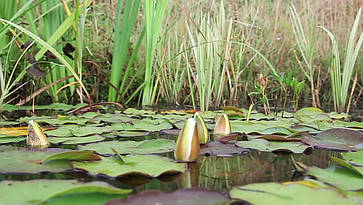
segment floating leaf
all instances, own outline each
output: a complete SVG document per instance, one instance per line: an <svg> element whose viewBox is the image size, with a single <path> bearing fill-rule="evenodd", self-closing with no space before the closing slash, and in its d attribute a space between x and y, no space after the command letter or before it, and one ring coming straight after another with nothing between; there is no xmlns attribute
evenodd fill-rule
<svg viewBox="0 0 363 205"><path fill-rule="evenodd" d="M81 169L88 171L91 175L103 174L112 177L116 177L126 175L141 175L151 177L157 177L163 174L170 173L180 173L184 172L186 168L184 164L180 163L176 163L167 158L162 157L154 155L130 155L122 157L125 164L121 165L115 161L113 157L102 157L102 160L98 161L86 162L72 162L74 168Z"/></svg>
<svg viewBox="0 0 363 205"><path fill-rule="evenodd" d="M325 119L330 119L330 118L326 113L325 115L324 111L318 108L310 107L305 107L307 108L303 108L297 111L294 115L295 118L303 122L308 122L316 119L320 116L324 116L329 117Z"/></svg>
<svg viewBox="0 0 363 205"><path fill-rule="evenodd" d="M344 190L359 190L363 189L363 177L357 173L350 170L346 168L324 169L321 169L316 167L312 167L308 170L307 174L315 177L320 181L322 181L328 183L337 187Z"/></svg>
<svg viewBox="0 0 363 205"><path fill-rule="evenodd" d="M103 141L105 138L100 135L90 135L92 136L76 137L50 137L48 138L51 143L56 144L71 145L84 144L98 142Z"/></svg>
<svg viewBox="0 0 363 205"><path fill-rule="evenodd" d="M150 120L145 119L141 120L133 120L132 123L122 123L112 124L111 126L113 130L121 131L122 130L144 131L159 131L163 129L168 129L172 128L172 126L168 121L164 120Z"/></svg>
<svg viewBox="0 0 363 205"><path fill-rule="evenodd" d="M335 163L339 165L347 168L359 174L363 177L363 167L361 167L357 166L357 167L349 163L349 162L339 158L335 157L331 157L331 160Z"/></svg>
<svg viewBox="0 0 363 205"><path fill-rule="evenodd" d="M200 145L197 128L196 121L194 118L188 118L183 128L180 132L176 142L174 154L176 160L183 161L195 161L198 159L200 152Z"/></svg>
<svg viewBox="0 0 363 205"><path fill-rule="evenodd" d="M4 126L15 125L19 124L19 122L9 121L0 121L0 126Z"/></svg>
<svg viewBox="0 0 363 205"><path fill-rule="evenodd" d="M146 154L163 153L170 152L174 150L174 146L175 144L173 140L164 139L160 138L160 139L147 140L143 141L108 141L97 143L78 146L80 150L93 150L100 154L113 154L111 147L115 149L118 153L123 154Z"/></svg>
<svg viewBox="0 0 363 205"><path fill-rule="evenodd" d="M56 129L44 132L49 136L64 137L69 137L74 135L71 132L72 129L75 129L79 127L78 125L64 125Z"/></svg>
<svg viewBox="0 0 363 205"><path fill-rule="evenodd" d="M201 146L200 155L207 155L224 157L229 156L237 155L249 152L249 149L238 147L234 144L230 144L230 143L225 144L218 142L209 142L208 144Z"/></svg>
<svg viewBox="0 0 363 205"><path fill-rule="evenodd" d="M348 129L338 128L334 128L321 132L315 136L313 136L307 135L302 137L302 141L305 143L315 147L335 150L344 151L355 151L361 149L363 145L363 133L356 131Z"/></svg>
<svg viewBox="0 0 363 205"><path fill-rule="evenodd" d="M70 150L54 149L44 149L41 151L34 150L34 151L23 148L10 147L4 146L0 146L0 173L27 173L50 172L60 172L71 169L70 163L65 161L52 161L48 163L44 164L41 163L43 160L50 156L60 152L68 151Z"/></svg>
<svg viewBox="0 0 363 205"><path fill-rule="evenodd" d="M259 205L267 204L290 205L298 205L315 204L324 205L339 204L350 205L357 204L358 201L359 200L353 197L348 197L332 189L325 189L321 188L319 184L314 185L318 188L313 188L311 184L315 182L309 182L308 186L304 183L293 182L293 183L284 184L272 183L268 183L250 184L233 188L230 192L230 197L236 199L246 201L250 204Z"/></svg>
<svg viewBox="0 0 363 205"><path fill-rule="evenodd" d="M70 160L68 161L77 160L100 160L101 158L92 151L88 150L80 151L76 150L72 150L72 151L58 153L47 157L44 160L43 158L43 162L48 162L54 160Z"/></svg>
<svg viewBox="0 0 363 205"><path fill-rule="evenodd" d="M79 127L71 130L72 135L75 136L85 136L99 134L105 133L112 132L112 131L111 127L108 126L100 127L82 126L84 127Z"/></svg>
<svg viewBox="0 0 363 205"><path fill-rule="evenodd" d="M41 204L41 202L48 200L54 197L70 194L89 193L116 194L120 195L124 195L129 193L133 190L128 190L115 188L111 186L106 183L102 182L81 183L74 180L32 180L28 181L0 181L0 193L1 203L6 204Z"/></svg>
<svg viewBox="0 0 363 205"><path fill-rule="evenodd" d="M105 204L108 205L141 205L139 204L148 205L164 204L166 205L170 204L179 205L210 205L225 204L230 200L222 194L218 192L199 188L190 188L188 189L181 189L171 193L167 193L157 190L146 191L130 196L126 199L115 199L110 201Z"/></svg>
<svg viewBox="0 0 363 205"><path fill-rule="evenodd" d="M245 148L255 149L260 151L273 152L285 152L302 153L310 147L300 143L294 142L282 142L272 141L270 142L266 140L262 139L254 139L250 141L240 141L236 143L239 146Z"/></svg>
<svg viewBox="0 0 363 205"><path fill-rule="evenodd" d="M120 131L116 133L117 136L124 137L138 137L145 136L150 134L150 132L146 131L132 131L126 130L124 131Z"/></svg>
<svg viewBox="0 0 363 205"><path fill-rule="evenodd" d="M0 137L0 144L4 144L13 143L20 142L26 140L26 138L24 137Z"/></svg>
<svg viewBox="0 0 363 205"><path fill-rule="evenodd" d="M362 166L363 168L363 150L355 152L350 152L342 153L343 157L351 163L355 165Z"/></svg>

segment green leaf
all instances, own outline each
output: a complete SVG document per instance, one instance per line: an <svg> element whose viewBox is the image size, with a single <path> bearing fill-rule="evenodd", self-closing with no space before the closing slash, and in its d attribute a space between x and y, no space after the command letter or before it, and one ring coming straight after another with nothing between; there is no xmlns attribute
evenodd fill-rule
<svg viewBox="0 0 363 205"><path fill-rule="evenodd" d="M348 160L351 163L355 164L359 166L363 166L363 150L355 152L350 152L342 153L344 159Z"/></svg>
<svg viewBox="0 0 363 205"><path fill-rule="evenodd" d="M70 150L54 149L46 149L39 151L34 150L34 151L29 150L24 148L18 148L14 147L0 146L0 173L31 173L46 172L44 171L51 172L60 172L71 169L70 163L66 161L52 161L48 163L44 164L41 163L43 160L52 155L59 152L69 151Z"/></svg>
<svg viewBox="0 0 363 205"><path fill-rule="evenodd" d="M54 160L70 160L68 161L75 160L100 160L100 158L98 155L94 154L94 152L90 150L78 151L79 150L75 150L71 151L65 152L55 154L47 157L43 160L43 164L44 162L48 162Z"/></svg>
<svg viewBox="0 0 363 205"><path fill-rule="evenodd" d="M363 177L363 167L357 167L350 164L349 162L339 158L335 157L331 157L331 160L335 163L339 165L347 168L359 174Z"/></svg>
<svg viewBox="0 0 363 205"><path fill-rule="evenodd" d="M240 141L236 143L238 147L239 146L245 148L255 149L260 151L273 152L277 152L277 151L281 152L285 152L302 153L310 147L303 144L295 142L287 142L269 141L262 139L254 139L250 141Z"/></svg>
<svg viewBox="0 0 363 205"><path fill-rule="evenodd" d="M91 144L83 145L79 146L79 150L93 150L101 154L112 154L111 147L115 149L118 153L123 154L147 154L164 153L173 151L175 145L174 140L164 139L152 139L154 140L136 141L109 141Z"/></svg>
<svg viewBox="0 0 363 205"><path fill-rule="evenodd" d="M81 183L74 180L31 180L29 181L4 181L0 182L0 193L1 203L6 204L39 204L43 201L45 201L57 196L77 193L93 193L114 194L123 195L127 194L131 192L131 190L118 189L111 186L106 183L101 182Z"/></svg>
<svg viewBox="0 0 363 205"><path fill-rule="evenodd" d="M282 184L274 183L267 183L251 184L237 187L233 188L230 192L230 196L231 198L243 200L255 205L273 204L284 205L298 205L315 204L324 205L339 204L350 205L357 204L358 200L352 197L347 197L340 193L332 189L325 189L320 187L320 185L317 185L313 182L308 182L307 186L305 181L302 181L302 183L297 182L295 183Z"/></svg>
<svg viewBox="0 0 363 205"><path fill-rule="evenodd" d="M26 138L24 137L0 137L0 144L4 144L13 143L24 141Z"/></svg>
<svg viewBox="0 0 363 205"><path fill-rule="evenodd" d="M48 138L51 143L56 144L70 145L85 144L90 143L103 141L105 138L100 135L90 135L92 136L74 137L50 137Z"/></svg>
<svg viewBox="0 0 363 205"><path fill-rule="evenodd" d="M136 155L132 156L128 155L121 158L126 162L122 165L115 161L113 157L102 157L102 160L98 161L86 162L72 162L74 168L81 169L88 171L91 175L103 174L112 177L117 177L125 175L135 174L140 175L152 177L157 177L163 174L170 173L180 173L184 172L186 168L184 164L174 162L167 158L162 157L154 155Z"/></svg>
<svg viewBox="0 0 363 205"><path fill-rule="evenodd" d="M338 188L345 190L359 190L363 189L363 177L357 173L350 170L346 168L326 169L321 169L316 167L312 167L308 170L307 174L315 177L320 181L322 181L333 185Z"/></svg>

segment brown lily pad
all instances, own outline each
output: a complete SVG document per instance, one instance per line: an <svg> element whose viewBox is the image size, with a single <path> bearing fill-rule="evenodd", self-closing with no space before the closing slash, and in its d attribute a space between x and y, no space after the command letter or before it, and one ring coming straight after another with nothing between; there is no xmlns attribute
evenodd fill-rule
<svg viewBox="0 0 363 205"><path fill-rule="evenodd" d="M211 156L209 155L216 156L222 156L220 157L227 156L231 156L245 153L249 152L249 149L238 147L233 143L229 143L225 144L220 142L209 142L209 143L205 145L201 145L200 154L200 155L204 155Z"/></svg>
<svg viewBox="0 0 363 205"><path fill-rule="evenodd" d="M334 128L321 132L315 136L308 135L304 135L302 138L302 142L303 142L310 145L314 147L333 150L342 151L357 151L361 149L363 149L363 133L358 131L348 129L340 128Z"/></svg>
<svg viewBox="0 0 363 205"><path fill-rule="evenodd" d="M187 189L182 189L171 193L167 193L157 190L146 191L130 196L126 199L114 199L107 202L106 205L137 205L141 204L146 205L164 204L185 205L206 205L223 204L227 203L230 199L218 192L199 188L191 188Z"/></svg>

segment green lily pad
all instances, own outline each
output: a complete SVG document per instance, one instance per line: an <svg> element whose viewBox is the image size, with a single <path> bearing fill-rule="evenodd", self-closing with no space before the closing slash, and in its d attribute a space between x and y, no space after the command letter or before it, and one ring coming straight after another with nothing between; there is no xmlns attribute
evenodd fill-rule
<svg viewBox="0 0 363 205"><path fill-rule="evenodd" d="M44 162L48 162L54 160L94 160L99 160L101 159L98 155L94 154L94 152L90 150L78 151L80 150L73 150L71 151L58 153L47 157L43 160L43 164Z"/></svg>
<svg viewBox="0 0 363 205"><path fill-rule="evenodd" d="M250 184L233 188L230 192L230 197L232 198L241 200L249 202L249 204L260 205L268 204L289 205L299 205L314 204L325 205L338 204L351 205L356 204L360 199L353 197L348 197L332 189L328 189L322 188L309 182L309 186L304 185L305 181L302 183L278 184L279 183L268 183Z"/></svg>
<svg viewBox="0 0 363 205"><path fill-rule="evenodd" d="M335 163L339 165L347 168L359 174L363 177L363 167L355 166L351 164L347 161L336 157L331 157L331 160Z"/></svg>
<svg viewBox="0 0 363 205"><path fill-rule="evenodd" d="M79 146L79 150L93 150L100 154L113 154L111 148L115 149L119 154L147 154L164 153L173 151L175 146L174 140L164 139L160 138L160 139L147 140L141 141L109 141Z"/></svg>
<svg viewBox="0 0 363 205"><path fill-rule="evenodd" d="M0 181L0 192L1 204L39 204L54 197L57 197L69 194L90 193L115 194L122 195L128 194L133 190L127 190L115 188L111 186L106 183L101 182L81 183L74 180L32 180L28 181Z"/></svg>
<svg viewBox="0 0 363 205"><path fill-rule="evenodd" d="M79 205L93 205L104 204L108 201L112 200L113 199L121 199L126 198L127 195L112 194L96 193L77 193L73 194L70 194L53 197L42 204L47 205L59 205L74 204L75 202Z"/></svg>
<svg viewBox="0 0 363 205"><path fill-rule="evenodd" d="M82 169L87 171L93 175L103 174L112 177L117 177L127 175L141 175L151 177L157 177L163 174L170 173L172 174L177 173L182 173L186 170L185 164L180 163L176 163L167 158L154 155L129 155L121 158L125 162L121 165L115 158L111 157L102 157L102 160L98 161L86 162L72 162L73 168Z"/></svg>
<svg viewBox="0 0 363 205"><path fill-rule="evenodd" d="M144 191L135 195L131 195L126 199L115 199L110 201L105 204L108 205L141 205L139 204L148 205L165 204L165 205L169 204L178 205L218 205L225 204L231 200L221 193L204 189L198 188L190 188L188 189L181 189L171 193L167 193L157 190Z"/></svg>
<svg viewBox="0 0 363 205"><path fill-rule="evenodd" d="M0 173L27 173L50 172L60 172L71 169L70 163L66 161L52 161L48 163L44 164L41 163L43 160L50 156L60 152L68 151L70 150L59 149L55 149L49 148L51 149L36 150L32 151L25 148L20 148L4 146L0 146Z"/></svg>
<svg viewBox="0 0 363 205"><path fill-rule="evenodd" d="M92 136L76 137L49 137L48 139L51 143L56 144L72 145L83 144L98 142L103 141L105 138L100 135L90 135Z"/></svg>
<svg viewBox="0 0 363 205"><path fill-rule="evenodd" d="M344 190L359 190L363 189L363 177L357 173L346 168L325 169L321 169L316 167L312 167L308 170L307 174L315 177L320 181L322 181L328 183L337 187Z"/></svg>
<svg viewBox="0 0 363 205"><path fill-rule="evenodd" d="M133 120L132 123L134 124L126 123L122 123L112 124L111 126L113 130L121 131L124 130L143 131L159 131L163 129L171 129L172 127L172 125L166 120L156 120L144 119L142 120Z"/></svg>
<svg viewBox="0 0 363 205"><path fill-rule="evenodd" d="M363 133L356 131L348 129L338 128L334 128L321 132L315 136L306 135L302 137L302 141L305 143L315 147L335 150L344 151L356 151L363 148Z"/></svg>
<svg viewBox="0 0 363 205"><path fill-rule="evenodd" d="M145 136L150 134L150 132L146 131L137 131L123 130L125 131L120 131L116 133L117 136L124 137L136 137Z"/></svg>
<svg viewBox="0 0 363 205"><path fill-rule="evenodd" d="M74 124L80 125L84 125L90 120L70 115L67 116L58 116L55 118L47 116L39 116L23 117L18 120L19 122L23 122L27 123L31 120L33 120L39 123L46 123L52 125Z"/></svg>
<svg viewBox="0 0 363 205"><path fill-rule="evenodd" d="M346 160L355 165L362 166L363 168L363 150L355 152L350 152L342 153L343 156L345 160Z"/></svg>
<svg viewBox="0 0 363 205"><path fill-rule="evenodd" d="M12 125L16 125L20 123L19 122L11 121L0 121L0 127Z"/></svg>
<svg viewBox="0 0 363 205"><path fill-rule="evenodd" d="M72 135L75 136L85 136L99 134L105 133L112 132L112 131L111 127L108 126L100 127L86 126L82 126L84 127L79 127L71 130Z"/></svg>
<svg viewBox="0 0 363 205"><path fill-rule="evenodd" d="M300 121L305 122L309 122L315 119L319 118L319 116L324 117L328 117L325 119L330 119L329 115L325 113L324 112L324 111L318 108L311 107L307 107L299 110L294 114L294 117Z"/></svg>
<svg viewBox="0 0 363 205"><path fill-rule="evenodd" d="M100 115L99 115L93 118L93 120L106 122L111 123L124 123L131 122L136 119L134 119L129 117L122 114L113 114L108 113Z"/></svg>
<svg viewBox="0 0 363 205"><path fill-rule="evenodd" d="M140 116L152 115L156 114L156 111L150 110L140 110L133 108L128 108L124 111L122 112L128 115L142 115Z"/></svg>
<svg viewBox="0 0 363 205"><path fill-rule="evenodd" d="M60 103L52 103L54 104L46 105L35 105L34 108L36 110L50 110L50 109L54 110L58 110L69 111L67 110L78 108L86 105L88 104L83 104L71 105ZM8 104L6 104L3 108L4 111L10 111L8 112L19 110L32 110L33 108L33 106L20 106Z"/></svg>
<svg viewBox="0 0 363 205"><path fill-rule="evenodd" d="M241 147L246 148L255 149L260 151L273 152L285 152L302 153L310 147L297 142L287 142L269 141L262 139L254 139L250 141L238 141L236 144Z"/></svg>
<svg viewBox="0 0 363 205"><path fill-rule="evenodd" d="M26 138L24 137L0 137L0 144L4 144L13 143L24 141Z"/></svg>
<svg viewBox="0 0 363 205"><path fill-rule="evenodd" d="M249 134L253 133L264 134L282 134L289 135L296 131L292 129L288 128L293 125L293 123L289 121L252 121L248 122L246 121L242 121L232 120L231 122L230 120L232 131L233 132L237 132Z"/></svg>
<svg viewBox="0 0 363 205"><path fill-rule="evenodd" d="M48 136L65 137L69 137L74 135L72 134L71 130L76 129L80 126L76 125L64 125L56 129L52 130L45 131L45 132L47 135Z"/></svg>

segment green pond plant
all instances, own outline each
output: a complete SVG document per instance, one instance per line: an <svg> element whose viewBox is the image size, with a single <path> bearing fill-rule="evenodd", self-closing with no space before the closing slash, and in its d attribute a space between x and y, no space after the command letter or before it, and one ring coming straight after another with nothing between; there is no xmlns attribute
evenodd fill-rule
<svg viewBox="0 0 363 205"><path fill-rule="evenodd" d="M359 67L355 71L355 66L363 41L363 32L361 32L359 36L357 41L355 40L361 16L362 8L360 8L357 14L350 33L348 42L345 53L345 57L343 67L342 69L341 65L341 61L339 52L338 45L336 38L333 33L323 26L318 27L322 29L328 34L332 44L332 50L333 59L329 70L331 79L334 107L337 112L349 112L349 104L347 107L348 92L354 72L359 72ZM360 68L360 72L363 70Z"/></svg>
<svg viewBox="0 0 363 205"><path fill-rule="evenodd" d="M181 161L189 162L190 161L194 161L198 160L200 152L200 144L198 134L197 123L195 119L193 118L188 118L184 126L180 132L177 140L175 149L174 154L176 160Z"/></svg>

